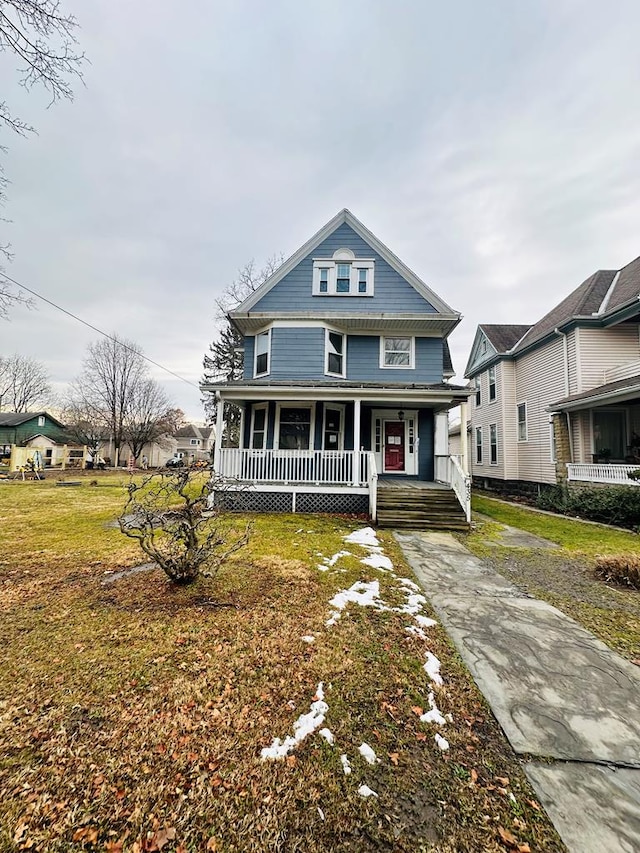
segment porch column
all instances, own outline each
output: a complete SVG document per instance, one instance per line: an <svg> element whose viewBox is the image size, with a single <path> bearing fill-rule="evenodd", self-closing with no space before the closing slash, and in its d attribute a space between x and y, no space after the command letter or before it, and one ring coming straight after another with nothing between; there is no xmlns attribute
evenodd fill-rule
<svg viewBox="0 0 640 853"><path fill-rule="evenodd" d="M360 462L359 458L360 444L361 403L361 399L354 399L353 441L354 452L353 477L353 485L358 488L360 477Z"/></svg>
<svg viewBox="0 0 640 853"><path fill-rule="evenodd" d="M466 399L460 403L461 431L461 466L464 474L468 476L470 472L469 470L468 447L467 420L467 409L468 403Z"/></svg>
<svg viewBox="0 0 640 853"><path fill-rule="evenodd" d="M213 468L215 473L219 473L220 469L221 449L225 425L224 422L224 401L221 395L217 398L216 419L216 432Z"/></svg>

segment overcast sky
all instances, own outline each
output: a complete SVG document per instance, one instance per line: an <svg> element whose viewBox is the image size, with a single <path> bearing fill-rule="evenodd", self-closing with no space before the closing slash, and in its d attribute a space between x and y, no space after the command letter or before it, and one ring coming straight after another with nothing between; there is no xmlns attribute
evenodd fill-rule
<svg viewBox="0 0 640 853"><path fill-rule="evenodd" d="M450 339L459 382L478 322L533 323L597 268L619 268L640 254L640 4L635 0L494 0L436 3L425 0L269 0L189 0L180 4L166 0L62 0L80 21L79 40L90 61L74 101L47 108L46 96L22 91L8 55L0 56L1 97L40 133L27 139L0 137L10 148L3 160L11 185L0 237L11 240L16 258L7 270L12 276L103 329L136 340L148 356L197 384L204 352L214 335L214 300L250 258L260 263L274 253L291 254L342 207L347 207L465 319ZM76 375L94 333L41 302L36 311L13 309L11 322L0 321L0 354L21 353L44 361L59 389ZM198 389L153 370L174 400L193 420L202 418Z"/></svg>

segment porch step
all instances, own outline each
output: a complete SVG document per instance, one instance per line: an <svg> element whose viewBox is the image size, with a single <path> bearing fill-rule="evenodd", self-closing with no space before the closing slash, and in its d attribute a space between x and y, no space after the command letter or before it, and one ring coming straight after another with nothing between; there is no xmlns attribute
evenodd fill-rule
<svg viewBox="0 0 640 853"><path fill-rule="evenodd" d="M464 513L452 489L421 489L413 487L404 488L379 486L377 522L380 527L391 527L467 531L469 527Z"/></svg>

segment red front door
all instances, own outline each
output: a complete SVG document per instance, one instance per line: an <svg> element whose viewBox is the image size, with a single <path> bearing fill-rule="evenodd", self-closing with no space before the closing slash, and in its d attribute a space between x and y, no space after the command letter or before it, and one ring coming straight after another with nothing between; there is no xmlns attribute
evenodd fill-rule
<svg viewBox="0 0 640 853"><path fill-rule="evenodd" d="M405 446L404 442L405 430L405 426L403 422L397 421L385 421L384 426L384 471L405 471Z"/></svg>

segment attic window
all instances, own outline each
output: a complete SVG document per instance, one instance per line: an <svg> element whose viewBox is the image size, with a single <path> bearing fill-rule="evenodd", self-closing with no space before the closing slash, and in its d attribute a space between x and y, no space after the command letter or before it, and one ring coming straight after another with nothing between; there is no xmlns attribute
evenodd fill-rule
<svg viewBox="0 0 640 853"><path fill-rule="evenodd" d="M358 259L350 249L344 248L337 250L330 259L313 259L313 281L312 292L314 296L374 296L374 259Z"/></svg>
<svg viewBox="0 0 640 853"><path fill-rule="evenodd" d="M38 417L38 425L39 427L43 427L45 424L45 416L42 416L42 415Z"/></svg>

